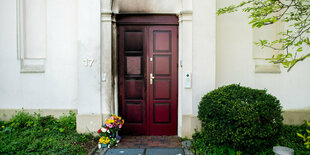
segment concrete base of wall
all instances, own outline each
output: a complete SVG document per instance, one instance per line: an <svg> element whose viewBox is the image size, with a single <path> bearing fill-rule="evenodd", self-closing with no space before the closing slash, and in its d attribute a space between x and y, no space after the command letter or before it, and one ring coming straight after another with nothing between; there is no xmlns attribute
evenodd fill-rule
<svg viewBox="0 0 310 155"><path fill-rule="evenodd" d="M78 114L76 118L77 132L82 133L87 133L96 131L101 127L102 123L102 119L101 115L80 115Z"/></svg>
<svg viewBox="0 0 310 155"><path fill-rule="evenodd" d="M98 130L109 116L108 114L98 115L100 114L94 115L96 114L78 114L76 118L77 132L82 133L91 133L89 132L97 133Z"/></svg>
<svg viewBox="0 0 310 155"><path fill-rule="evenodd" d="M298 125L303 124L305 120L310 121L310 110L287 110L283 112L284 122L283 120L284 124L293 125Z"/></svg>
<svg viewBox="0 0 310 155"><path fill-rule="evenodd" d="M68 114L70 110L71 111L75 113L77 113L77 110L75 109L23 109L24 112L27 112L32 114L35 113L39 113L43 116L52 115L57 118L65 114ZM11 117L19 111L23 110L21 109L0 109L0 120L4 121L8 121Z"/></svg>
<svg viewBox="0 0 310 155"><path fill-rule="evenodd" d="M201 123L198 119L197 116L191 115L183 115L182 118L182 137L192 138L192 135L195 131L195 129L200 130L201 128Z"/></svg>
<svg viewBox="0 0 310 155"><path fill-rule="evenodd" d="M310 121L310 110L287 110L283 112L284 121L283 122L284 124L293 125L299 125L303 124L305 120L306 120ZM192 138L192 135L196 129L200 130L201 128L201 123L197 116L189 115L183 115L182 120L183 118L182 125L182 137Z"/></svg>

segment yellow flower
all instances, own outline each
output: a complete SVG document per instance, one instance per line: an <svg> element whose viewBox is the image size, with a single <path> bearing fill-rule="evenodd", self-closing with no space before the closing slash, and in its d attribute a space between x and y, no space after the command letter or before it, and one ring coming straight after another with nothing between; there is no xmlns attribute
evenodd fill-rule
<svg viewBox="0 0 310 155"><path fill-rule="evenodd" d="M100 138L99 141L99 142L103 144L107 144L111 141L110 140L108 137L104 137L104 136Z"/></svg>
<svg viewBox="0 0 310 155"><path fill-rule="evenodd" d="M103 143L104 142L104 138L106 137L101 137L99 140L100 143Z"/></svg>
<svg viewBox="0 0 310 155"><path fill-rule="evenodd" d="M5 126L2 126L2 128L5 128Z"/></svg>
<svg viewBox="0 0 310 155"><path fill-rule="evenodd" d="M112 120L108 119L106 122L107 125L108 123L111 124L114 122Z"/></svg>

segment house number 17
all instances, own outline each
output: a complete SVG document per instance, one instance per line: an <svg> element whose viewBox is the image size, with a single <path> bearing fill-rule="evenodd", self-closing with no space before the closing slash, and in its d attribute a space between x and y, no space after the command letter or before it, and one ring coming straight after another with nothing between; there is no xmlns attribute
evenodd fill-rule
<svg viewBox="0 0 310 155"><path fill-rule="evenodd" d="M87 67L92 67L94 60L95 59L83 59L84 66Z"/></svg>

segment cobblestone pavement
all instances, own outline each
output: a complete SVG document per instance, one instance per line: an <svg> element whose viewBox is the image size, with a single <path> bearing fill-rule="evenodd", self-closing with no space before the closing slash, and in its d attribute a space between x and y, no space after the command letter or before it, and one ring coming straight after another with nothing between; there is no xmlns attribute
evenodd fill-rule
<svg viewBox="0 0 310 155"><path fill-rule="evenodd" d="M182 145L177 136L124 136L118 146L112 148L182 148Z"/></svg>
<svg viewBox="0 0 310 155"><path fill-rule="evenodd" d="M98 150L93 154L100 155L153 155L158 155L156 154L165 155L193 155L193 154L188 148L190 144L187 144L187 142L180 142L178 137L176 136L124 136L121 141L118 145L111 148L103 148Z"/></svg>

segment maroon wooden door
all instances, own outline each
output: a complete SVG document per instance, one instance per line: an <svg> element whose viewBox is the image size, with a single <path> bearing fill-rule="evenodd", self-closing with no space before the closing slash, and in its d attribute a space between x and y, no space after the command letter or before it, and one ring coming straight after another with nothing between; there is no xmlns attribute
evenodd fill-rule
<svg viewBox="0 0 310 155"><path fill-rule="evenodd" d="M146 94L147 88L145 80L146 80L146 66L145 68L147 50L145 37L147 39L146 26L119 26L119 55L118 59L119 63L118 67L119 69L119 75L119 112L125 120L125 124L122 130L123 134L140 135L147 135L147 99Z"/></svg>
<svg viewBox="0 0 310 155"><path fill-rule="evenodd" d="M177 57L177 45L178 47L177 38L177 26L166 25L134 24L128 24L127 21L125 25L119 24L118 27L118 65L119 71L118 75L119 83L119 113L125 120L125 124L122 130L122 134L133 135L177 135L177 85L178 81L177 76Z"/></svg>
<svg viewBox="0 0 310 155"><path fill-rule="evenodd" d="M148 98L149 100L148 105L149 111L148 110L149 135L176 135L177 131L177 86L178 82L177 75L177 27L175 26L150 26L149 29L149 36L148 61L149 59L148 68L148 85Z"/></svg>

